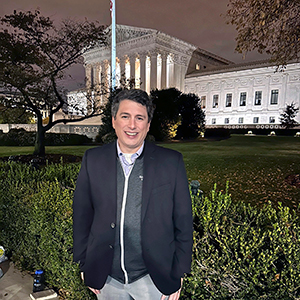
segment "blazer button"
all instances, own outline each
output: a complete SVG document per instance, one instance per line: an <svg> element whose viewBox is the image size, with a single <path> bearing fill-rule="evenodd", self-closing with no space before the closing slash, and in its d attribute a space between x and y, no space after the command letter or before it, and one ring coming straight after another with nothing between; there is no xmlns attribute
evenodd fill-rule
<svg viewBox="0 0 300 300"><path fill-rule="evenodd" d="M111 228L114 229L116 225L114 224L116 223L111 223Z"/></svg>
<svg viewBox="0 0 300 300"><path fill-rule="evenodd" d="M113 245L109 245L109 248L112 249L114 248Z"/></svg>

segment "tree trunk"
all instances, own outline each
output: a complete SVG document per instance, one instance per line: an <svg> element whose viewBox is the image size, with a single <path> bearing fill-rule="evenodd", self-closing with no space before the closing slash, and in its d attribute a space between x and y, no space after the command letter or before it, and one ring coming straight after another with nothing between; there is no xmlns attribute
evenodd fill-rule
<svg viewBox="0 0 300 300"><path fill-rule="evenodd" d="M37 126L37 130L35 144L34 155L44 156L45 154L45 132L42 122L42 118L40 117L38 117Z"/></svg>

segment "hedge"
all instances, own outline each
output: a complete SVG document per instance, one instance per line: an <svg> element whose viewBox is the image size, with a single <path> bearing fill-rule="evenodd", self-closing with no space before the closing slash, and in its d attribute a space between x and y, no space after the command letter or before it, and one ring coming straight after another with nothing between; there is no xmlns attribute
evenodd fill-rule
<svg viewBox="0 0 300 300"><path fill-rule="evenodd" d="M229 194L218 192L215 186L210 195L204 197L192 196L195 231L191 274L185 279L181 299L268 299L295 300L300 298L300 260L299 219L296 213L280 205L275 209L270 203L259 209L246 204L241 201L233 202ZM15 263L22 268L31 272L38 268L44 268L47 285L56 289L63 299L96 299L80 280L78 266L72 262L72 199L80 164L50 165L39 170L14 162L0 163L0 179L2 183L0 187L0 245L4 246Z"/></svg>
<svg viewBox="0 0 300 300"><path fill-rule="evenodd" d="M0 146L34 146L36 137L36 132L29 132L24 129L20 128L21 129L12 129L7 133L0 132ZM48 146L57 145L55 146L76 145L80 145L85 144L92 143L92 139L87 137L86 135L73 134L65 133L45 133L45 145Z"/></svg>
<svg viewBox="0 0 300 300"><path fill-rule="evenodd" d="M79 164L59 165L51 165L39 171L18 163L1 163L1 174L0 178L2 183L0 189L0 244L4 246L8 254L16 265L31 272L40 268L44 269L47 286L52 287L65 299L93 299L91 292L83 285L79 275L79 267L72 262L72 200L76 177L79 169Z"/></svg>
<svg viewBox="0 0 300 300"><path fill-rule="evenodd" d="M198 197L193 196L193 207L195 226L192 271L185 283L185 294L181 299L203 299L207 300L218 299L269 299L279 300L300 299L300 229L299 218L296 212L279 204L276 209L269 203L262 208L253 207L241 201L234 203L228 193L216 192L216 186L209 197L205 197L200 202Z"/></svg>

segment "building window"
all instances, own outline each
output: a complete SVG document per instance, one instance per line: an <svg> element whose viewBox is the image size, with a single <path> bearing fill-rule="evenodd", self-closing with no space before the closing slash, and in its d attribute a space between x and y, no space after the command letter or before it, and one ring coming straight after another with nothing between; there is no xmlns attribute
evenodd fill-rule
<svg viewBox="0 0 300 300"><path fill-rule="evenodd" d="M201 108L204 109L206 108L206 96L201 96L201 103L200 101L201 105Z"/></svg>
<svg viewBox="0 0 300 300"><path fill-rule="evenodd" d="M273 105L279 104L278 103L278 91L277 89L275 90L271 90L271 100L270 104Z"/></svg>
<svg viewBox="0 0 300 300"><path fill-rule="evenodd" d="M256 124L260 123L259 122L259 117L254 117L253 119L253 123Z"/></svg>
<svg viewBox="0 0 300 300"><path fill-rule="evenodd" d="M257 105L261 105L262 95L262 91L256 91L255 94L255 103L253 104Z"/></svg>
<svg viewBox="0 0 300 300"><path fill-rule="evenodd" d="M213 108L217 108L218 107L218 103L219 95L213 95Z"/></svg>
<svg viewBox="0 0 300 300"><path fill-rule="evenodd" d="M216 124L216 118L212 118L212 123L213 125Z"/></svg>
<svg viewBox="0 0 300 300"><path fill-rule="evenodd" d="M246 92L241 92L240 95L240 106L246 106Z"/></svg>
<svg viewBox="0 0 300 300"><path fill-rule="evenodd" d="M195 66L196 71L197 70L200 70L200 64L197 63Z"/></svg>
<svg viewBox="0 0 300 300"><path fill-rule="evenodd" d="M229 124L229 118L225 118L224 122L226 123L224 124Z"/></svg>
<svg viewBox="0 0 300 300"><path fill-rule="evenodd" d="M243 117L239 117L238 122L240 124L242 124L244 122L244 118Z"/></svg>
<svg viewBox="0 0 300 300"><path fill-rule="evenodd" d="M232 93L228 93L230 94L226 94L226 107L231 107L232 105Z"/></svg>
<svg viewBox="0 0 300 300"><path fill-rule="evenodd" d="M274 118L273 116L269 118L269 123L275 123L275 116Z"/></svg>

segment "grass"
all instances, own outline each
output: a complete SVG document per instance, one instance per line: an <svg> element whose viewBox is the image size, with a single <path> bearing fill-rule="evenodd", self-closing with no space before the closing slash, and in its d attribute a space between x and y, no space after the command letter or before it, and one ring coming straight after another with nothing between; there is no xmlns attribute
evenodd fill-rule
<svg viewBox="0 0 300 300"><path fill-rule="evenodd" d="M266 202L270 201L276 204L279 201L286 205L294 208L298 207L300 196L300 189L286 183L285 179L289 174L300 174L300 139L291 137L241 136L233 136L229 139L215 142L208 142L181 144L170 144L165 146L179 151L183 154L186 165L189 180L198 179L201 184L201 189L206 193L210 191L216 182L219 190L225 189L226 183L229 180L229 191L232 195L234 201L242 200L253 204L260 205Z"/></svg>
<svg viewBox="0 0 300 300"><path fill-rule="evenodd" d="M232 195L233 201L244 201L249 202L255 205L261 205L266 202L270 201L276 204L279 201L288 206L294 208L298 207L300 196L300 189L286 183L285 179L289 174L300 174L300 138L278 136L274 137L260 136L249 136L233 135L231 138L219 141L209 141L161 144L162 146L174 149L180 151L183 155L189 180L199 180L201 184L201 188L205 194L209 193L216 182L218 190L224 190L228 180L229 182L229 191ZM46 153L62 153L82 156L85 150L93 146L66 146L62 147L46 147ZM21 154L31 154L33 151L33 147L2 147L0 149L0 156L5 156Z"/></svg>
<svg viewBox="0 0 300 300"><path fill-rule="evenodd" d="M96 146L47 146L46 149L46 153L57 154L66 154L82 156L86 150ZM28 147L8 146L0 146L0 157L2 157L14 155L19 155L32 154L34 151L34 147Z"/></svg>

